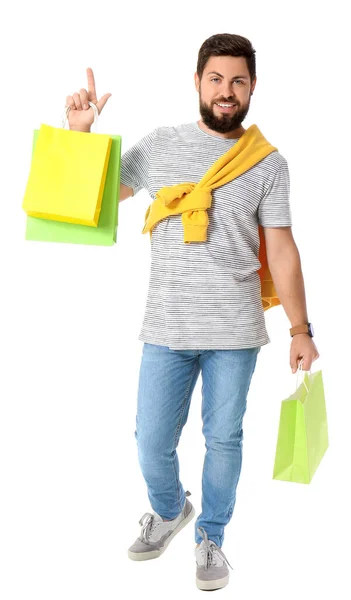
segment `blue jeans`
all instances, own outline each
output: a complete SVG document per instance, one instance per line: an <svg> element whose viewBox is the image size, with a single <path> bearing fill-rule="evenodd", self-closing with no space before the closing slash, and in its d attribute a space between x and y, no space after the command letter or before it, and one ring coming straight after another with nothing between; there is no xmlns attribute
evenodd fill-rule
<svg viewBox="0 0 351 600"><path fill-rule="evenodd" d="M185 504L185 492L179 477L179 464L176 450L183 427L187 420L191 398L200 370L202 374L202 417L206 451L204 459L202 478L202 510L195 523L195 542L199 544L202 540L196 529L202 525L209 537L221 548L224 538L224 528L231 519L236 499L236 490L241 470L242 460L243 419L246 409L246 400L260 347L234 350L172 350L166 346L144 343L140 368L135 437L137 441L139 463L147 486L148 496L152 509L167 521L176 518Z"/></svg>

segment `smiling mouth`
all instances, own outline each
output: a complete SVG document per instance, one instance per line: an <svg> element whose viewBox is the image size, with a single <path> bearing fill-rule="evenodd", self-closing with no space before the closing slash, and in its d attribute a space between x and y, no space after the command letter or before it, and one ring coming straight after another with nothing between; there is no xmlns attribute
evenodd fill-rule
<svg viewBox="0 0 351 600"><path fill-rule="evenodd" d="M235 108L236 104L229 104L223 103L223 105L219 104L220 103L215 103L221 111L225 112L229 112Z"/></svg>

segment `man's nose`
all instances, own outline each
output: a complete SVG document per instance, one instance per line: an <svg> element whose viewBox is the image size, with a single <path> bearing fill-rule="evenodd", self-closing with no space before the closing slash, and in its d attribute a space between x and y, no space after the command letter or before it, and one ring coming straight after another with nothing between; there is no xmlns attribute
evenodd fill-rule
<svg viewBox="0 0 351 600"><path fill-rule="evenodd" d="M221 89L221 90L223 97L230 101L234 101L233 86L231 82L223 82Z"/></svg>

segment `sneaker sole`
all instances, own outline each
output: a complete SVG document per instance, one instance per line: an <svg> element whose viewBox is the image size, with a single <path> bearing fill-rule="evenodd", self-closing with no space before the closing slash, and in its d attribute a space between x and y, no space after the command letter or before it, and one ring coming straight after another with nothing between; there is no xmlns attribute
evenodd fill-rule
<svg viewBox="0 0 351 600"><path fill-rule="evenodd" d="M132 552L128 550L128 555L131 560L140 561L148 560L157 558L165 551L168 546L170 542L175 536L178 533L190 522L195 515L195 509L193 505L191 510L187 517L182 520L174 530L171 535L167 538L162 548L161 549L148 552Z"/></svg>
<svg viewBox="0 0 351 600"><path fill-rule="evenodd" d="M225 577L220 579L207 581L201 580L197 578L196 579L196 584L198 589L203 590L212 590L219 589L224 587L228 584L229 580L229 574Z"/></svg>

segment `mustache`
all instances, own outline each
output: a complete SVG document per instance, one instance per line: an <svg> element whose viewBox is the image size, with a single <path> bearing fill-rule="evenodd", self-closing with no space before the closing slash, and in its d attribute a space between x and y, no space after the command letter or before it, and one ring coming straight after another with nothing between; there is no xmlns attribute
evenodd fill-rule
<svg viewBox="0 0 351 600"><path fill-rule="evenodd" d="M215 103L217 102L224 103L236 104L238 103L234 100L218 99L213 102Z"/></svg>

